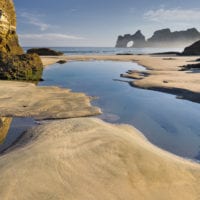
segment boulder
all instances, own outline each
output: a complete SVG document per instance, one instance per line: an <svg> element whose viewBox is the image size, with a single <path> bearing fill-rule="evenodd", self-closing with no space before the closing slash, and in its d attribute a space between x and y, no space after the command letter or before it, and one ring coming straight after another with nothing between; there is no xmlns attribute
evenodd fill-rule
<svg viewBox="0 0 200 200"><path fill-rule="evenodd" d="M185 48L182 54L185 55L190 56L194 55L192 56L199 55L200 55L200 40L196 42L192 44L192 45Z"/></svg>
<svg viewBox="0 0 200 200"><path fill-rule="evenodd" d="M37 54L41 56L60 56L64 54L62 52L53 50L49 48L33 48L28 50L27 51L28 54L34 53Z"/></svg>
<svg viewBox="0 0 200 200"><path fill-rule="evenodd" d="M12 55L4 53L1 52L0 55L0 79L5 80L17 80L36 81L36 82L39 81L41 79L43 70L43 66L40 57L36 54L30 54Z"/></svg>
<svg viewBox="0 0 200 200"><path fill-rule="evenodd" d="M37 54L33 55L24 54L24 52L22 48L19 44L18 37L16 31L16 17L13 0L1 0L0 3L0 79L19 80L33 80L35 81L40 79L42 74L43 66L40 58Z"/></svg>

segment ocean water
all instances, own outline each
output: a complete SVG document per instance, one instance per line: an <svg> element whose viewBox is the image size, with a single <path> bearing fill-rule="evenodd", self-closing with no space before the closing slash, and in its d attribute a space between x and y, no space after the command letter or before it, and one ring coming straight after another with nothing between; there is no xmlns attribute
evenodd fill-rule
<svg viewBox="0 0 200 200"><path fill-rule="evenodd" d="M81 55L102 54L109 54L113 55L121 53L142 54L155 53L160 52L177 51L181 51L184 49L178 48L169 48L171 49L165 48L126 48L121 48L103 47L49 47L52 49L63 52L66 55L76 55L81 54ZM26 51L33 47L24 47L25 52Z"/></svg>
<svg viewBox="0 0 200 200"><path fill-rule="evenodd" d="M69 62L63 65L55 64L45 69L44 72L43 77L45 81L40 83L41 86L54 85L67 88L71 88L73 92L83 92L89 95L98 97L99 98L91 103L101 108L104 113L98 117L108 122L120 124L120 123L124 123L132 125L139 129L154 144L162 148L178 155L192 159L196 159L200 160L200 104L195 103L185 100L176 99L176 96L160 92L140 89L129 86L130 79L124 79L120 78L120 74L132 69L142 69L144 68L134 63L128 62L96 61L84 62Z"/></svg>

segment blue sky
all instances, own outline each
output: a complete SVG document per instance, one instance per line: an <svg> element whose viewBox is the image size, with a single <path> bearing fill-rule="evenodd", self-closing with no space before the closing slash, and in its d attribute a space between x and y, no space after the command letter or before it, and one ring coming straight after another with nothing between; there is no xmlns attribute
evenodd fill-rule
<svg viewBox="0 0 200 200"><path fill-rule="evenodd" d="M191 27L195 27L200 30L200 0L195 0L191 1L185 0L105 0L36 0L32 1L28 0L14 0L17 14L18 26L18 31L20 42L23 46L104 46L114 46L118 35L128 33L134 34L139 28L149 38L155 30L168 27L174 30L186 29Z"/></svg>

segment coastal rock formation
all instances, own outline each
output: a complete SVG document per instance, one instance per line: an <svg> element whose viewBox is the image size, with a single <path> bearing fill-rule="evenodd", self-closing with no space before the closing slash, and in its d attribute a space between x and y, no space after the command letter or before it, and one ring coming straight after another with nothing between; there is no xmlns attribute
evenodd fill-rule
<svg viewBox="0 0 200 200"><path fill-rule="evenodd" d="M42 75L42 70L43 68L42 63L38 55L25 55L23 50L19 44L18 39L18 37L16 33L16 16L13 1L11 0L1 0L0 3L0 79L35 80L37 76L38 81L39 80L41 75Z"/></svg>
<svg viewBox="0 0 200 200"><path fill-rule="evenodd" d="M13 54L17 55L18 54L23 54L23 50L20 46L18 41L18 37L16 33L16 16L13 1L11 0L1 0L0 3L0 52Z"/></svg>
<svg viewBox="0 0 200 200"><path fill-rule="evenodd" d="M171 32L171 30L169 29L165 29L154 32L153 36L147 40L148 46L151 47L168 47L175 46L173 47L185 46L190 44L200 39L200 33L194 28L190 29L185 30L187 31L179 31Z"/></svg>
<svg viewBox="0 0 200 200"><path fill-rule="evenodd" d="M196 55L200 55L200 41L198 41L192 44L192 45L185 48L182 54L185 55L189 56Z"/></svg>
<svg viewBox="0 0 200 200"><path fill-rule="evenodd" d="M0 79L3 80L17 80L36 81L36 82L40 80L42 76L43 68L43 66L40 57L36 54L28 54L14 55L10 54L0 53Z"/></svg>
<svg viewBox="0 0 200 200"><path fill-rule="evenodd" d="M145 47L145 41L146 43L144 35L142 34L140 30L139 30L133 35L128 34L123 36L119 36L117 42L116 47L120 48L127 47L128 47L128 44L130 42L132 42L132 46L129 46L130 47L136 47L134 48L141 47Z"/></svg>
<svg viewBox="0 0 200 200"><path fill-rule="evenodd" d="M33 53L37 54L41 56L60 56L64 54L62 52L53 50L49 48L34 48L27 50L28 55L29 54L33 54Z"/></svg>
<svg viewBox="0 0 200 200"><path fill-rule="evenodd" d="M184 31L179 31L171 32L171 30L167 28L168 29L164 29L156 31L155 31L152 37L146 40L145 39L144 35L143 37L144 37L141 43L140 42L135 45L131 46L136 48L139 47L139 48L146 47L183 47L189 45L194 42L200 40L200 32L196 31L198 30L194 28L188 29ZM130 41L134 41L133 40L131 37L131 35L125 35L122 37L123 36L119 36L117 42L116 47L127 47L127 45Z"/></svg>

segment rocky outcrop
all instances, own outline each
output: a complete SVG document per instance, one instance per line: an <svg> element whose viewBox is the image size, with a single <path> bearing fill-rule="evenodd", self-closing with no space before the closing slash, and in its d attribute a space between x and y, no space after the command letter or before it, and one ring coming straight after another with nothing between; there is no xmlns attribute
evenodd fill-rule
<svg viewBox="0 0 200 200"><path fill-rule="evenodd" d="M28 52L26 53L30 54L35 53L42 56L60 56L64 54L62 52L53 50L49 48L33 48L26 51Z"/></svg>
<svg viewBox="0 0 200 200"><path fill-rule="evenodd" d="M14 55L10 54L0 53L0 79L3 80L17 80L36 81L36 82L40 80L42 75L43 69L43 65L42 65L40 57L36 54L28 54Z"/></svg>
<svg viewBox="0 0 200 200"><path fill-rule="evenodd" d="M23 50L19 44L18 39L18 37L16 33L16 16L13 1L11 0L1 0L0 3L0 78L3 79L29 80L35 80L37 76L38 77L42 75L42 71L43 67L42 63L38 55L26 55Z"/></svg>
<svg viewBox="0 0 200 200"><path fill-rule="evenodd" d="M152 37L147 40L148 46L153 47L173 47L186 46L200 39L200 33L194 28L183 31L179 31L171 32L170 29L166 29L160 30L155 32Z"/></svg>
<svg viewBox="0 0 200 200"><path fill-rule="evenodd" d="M136 47L134 48L140 47L144 47L146 42L145 39L144 35L142 34L140 30L139 30L133 35L128 34L123 36L119 36L117 42L116 47L120 48L127 47L129 42L132 42L132 46L128 46L131 47Z"/></svg>
<svg viewBox="0 0 200 200"><path fill-rule="evenodd" d="M145 47L162 47L160 48L167 47L183 47L189 45L194 42L200 40L200 32L198 32L195 28L191 28L184 31L179 31L171 32L171 30L169 29L164 29L156 31L154 33L152 37L146 40L145 41L145 37L143 38L142 43L137 43L137 45L133 45L133 47L140 47L138 48ZM119 36L117 42L116 47L127 47L127 44L131 41L133 41L133 38L129 36L132 36L130 35L125 35L122 37L123 36Z"/></svg>
<svg viewBox="0 0 200 200"><path fill-rule="evenodd" d="M200 41L198 41L192 44L192 45L185 48L183 52L183 55L191 56L192 55L200 55Z"/></svg>

